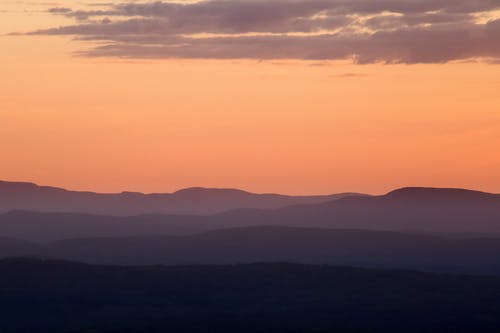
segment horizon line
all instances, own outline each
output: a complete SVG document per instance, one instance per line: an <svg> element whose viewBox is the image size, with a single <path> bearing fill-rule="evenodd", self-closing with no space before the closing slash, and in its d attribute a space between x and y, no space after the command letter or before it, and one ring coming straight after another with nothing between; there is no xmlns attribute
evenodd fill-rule
<svg viewBox="0 0 500 333"><path fill-rule="evenodd" d="M42 185L36 182L20 180L8 180L0 179L0 183L21 184L35 186L39 188L51 188L71 192L88 193L108 195L133 194L144 195L150 195L173 194L188 190L208 190L235 191L257 195L277 195L294 197L309 196L324 196L344 194L379 196L386 195L397 190L414 188L429 189L458 190L463 190L493 194L500 194L496 192L491 192L473 188L450 186L430 186L420 185L422 186L411 185L395 187L387 191L378 194L355 191L344 191L330 192L322 194L289 194L277 192L256 192L236 187L225 187L193 186L183 187L173 191L157 192L148 192L125 190L117 192L102 192L93 190L73 189L62 186L48 185Z"/></svg>

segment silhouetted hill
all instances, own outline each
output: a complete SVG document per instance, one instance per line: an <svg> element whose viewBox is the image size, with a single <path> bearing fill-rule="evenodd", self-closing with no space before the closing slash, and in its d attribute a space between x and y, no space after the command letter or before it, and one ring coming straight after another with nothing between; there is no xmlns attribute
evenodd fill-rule
<svg viewBox="0 0 500 333"><path fill-rule="evenodd" d="M500 195L478 191L462 189L444 188L436 188L414 187L408 187L395 190L388 193L385 197L398 200L402 200L421 201L425 202L437 200L443 200L446 202L456 202L474 200L490 200L499 199Z"/></svg>
<svg viewBox="0 0 500 333"><path fill-rule="evenodd" d="M2 309L1 332L185 332L301 332L414 333L418 332L493 333L500 331L500 279L430 274L410 271L390 271L359 269L344 267L312 266L284 264L260 264L227 266L137 267L93 266L61 261L25 259L0 260L0 305Z"/></svg>
<svg viewBox="0 0 500 333"><path fill-rule="evenodd" d="M239 225L256 225L260 224L338 228L348 228L382 230L405 230L429 232L475 232L479 233L500 232L500 195L459 189L411 188L403 188L381 196L355 196L343 198L335 201L313 205L300 205L286 207L270 211L256 210L239 210L222 213L217 215L219 220L234 221Z"/></svg>
<svg viewBox="0 0 500 333"><path fill-rule="evenodd" d="M246 226L259 226L266 225L347 229L383 230L425 232L462 233L500 233L500 195L479 192L449 189L428 189L408 188L391 192L381 196L352 196L320 204L297 205L274 209L238 209L208 216L182 215L147 215L124 217L116 217L62 213L43 213L16 211L0 215L0 236L29 240L53 240L71 238L143 236L165 234L175 235L197 233L210 230Z"/></svg>
<svg viewBox="0 0 500 333"><path fill-rule="evenodd" d="M21 256L29 255L38 256L43 256L45 249L41 244L37 244L28 242L27 241L9 238L4 237L0 237L0 258L22 255Z"/></svg>
<svg viewBox="0 0 500 333"><path fill-rule="evenodd" d="M70 191L59 188L38 185L30 183L0 181L0 212L6 212L12 210L28 210L46 212L62 212L85 213L101 215L113 215L120 216L150 214L210 214L238 208L253 208L268 209L277 208L289 205L319 203L333 200L355 194L347 193L319 196L290 196L274 194L256 194L234 189L189 188L172 193L154 194L146 194L134 192L125 192L117 194L105 194L99 193Z"/></svg>
<svg viewBox="0 0 500 333"><path fill-rule="evenodd" d="M59 258L97 264L149 265L160 264L172 265L201 264L229 264L263 262L285 262L311 264L325 264L385 268L402 268L441 272L495 275L500 275L500 238L453 238L442 236L418 235L380 231L314 229L283 227L250 227L212 231L201 234L185 236L165 236L118 238L92 238L63 240L44 244L30 244L8 240L5 245L0 239L0 257L19 256L33 256Z"/></svg>
<svg viewBox="0 0 500 333"><path fill-rule="evenodd" d="M25 211L13 211L0 215L0 235L7 237L32 241L47 241L70 238L93 237L117 237L146 236L162 234L169 234L174 235L195 233L210 229L210 225L203 222L205 218L201 216L177 215L148 215L124 217L69 213L45 213Z"/></svg>

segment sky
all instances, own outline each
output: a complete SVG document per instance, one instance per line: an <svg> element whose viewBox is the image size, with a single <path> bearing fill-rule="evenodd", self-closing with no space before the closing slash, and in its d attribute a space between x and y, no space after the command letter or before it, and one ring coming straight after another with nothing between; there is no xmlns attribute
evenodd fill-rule
<svg viewBox="0 0 500 333"><path fill-rule="evenodd" d="M149 192L169 192L192 186L238 188L261 193L317 194L349 191L381 193L403 186L462 187L500 193L500 1L490 0L259 0L154 2L146 1L112 1L102 5L91 0L56 2L1 0L0 11L0 179L33 182L73 189L106 192L134 191Z"/></svg>

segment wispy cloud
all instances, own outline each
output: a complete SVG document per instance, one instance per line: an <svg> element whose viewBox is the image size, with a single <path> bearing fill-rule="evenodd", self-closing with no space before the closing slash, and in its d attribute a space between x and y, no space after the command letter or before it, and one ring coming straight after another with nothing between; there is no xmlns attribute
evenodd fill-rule
<svg viewBox="0 0 500 333"><path fill-rule="evenodd" d="M31 34L62 35L73 35L79 39L102 42L97 47L81 52L88 56L110 56L140 58L200 58L315 59L322 60L351 58L358 63L382 62L391 63L437 63L479 57L500 59L500 18L491 14L500 8L500 0L265 0L211 0L196 2L176 2L121 3L99 9L79 10L63 7L54 7L48 12L75 19L75 24L31 32Z"/></svg>

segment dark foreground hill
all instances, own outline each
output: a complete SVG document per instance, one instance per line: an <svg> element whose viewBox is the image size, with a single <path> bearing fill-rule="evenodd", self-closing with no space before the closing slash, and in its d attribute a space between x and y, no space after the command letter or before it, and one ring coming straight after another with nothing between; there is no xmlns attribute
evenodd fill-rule
<svg viewBox="0 0 500 333"><path fill-rule="evenodd" d="M374 332L387 333L413 332L496 333L500 331L500 278L439 275L409 271L389 271L358 269L343 267L311 266L283 264L260 264L231 266L137 267L91 266L69 262L28 259L0 260L0 306L2 313L0 324L2 332L214 332Z"/></svg>
<svg viewBox="0 0 500 333"><path fill-rule="evenodd" d="M32 256L52 258L59 258L97 264L144 265L229 264L263 262L288 262L310 264L348 265L360 267L401 268L440 272L494 275L500 276L500 237L496 238L475 237L471 238L429 235L408 234L395 232L377 231L320 229L284 227L248 227L244 228L218 230L200 234L184 236L155 236L145 237L69 239L43 244L31 243L9 239L0 239L0 257L21 256Z"/></svg>
<svg viewBox="0 0 500 333"><path fill-rule="evenodd" d="M164 193L146 194L134 192L127 192L111 194L75 191L71 191L60 188L45 186L39 186L32 183L0 181L0 212L5 212L13 210L28 210L44 212L67 212L119 216L150 214L211 214L239 208L248 208L271 209L291 205L321 203L356 194L351 193L311 196L291 196L275 194L257 194L235 189L191 188L185 189L172 193Z"/></svg>

